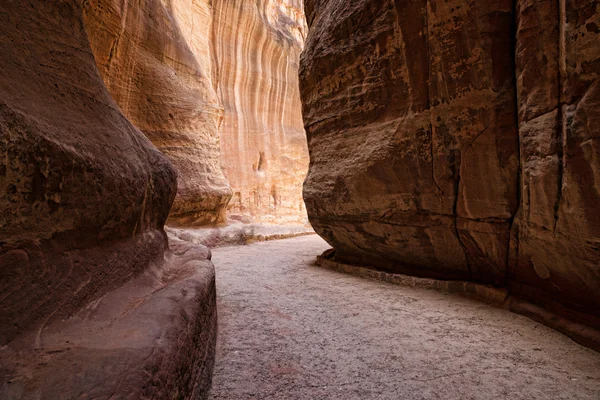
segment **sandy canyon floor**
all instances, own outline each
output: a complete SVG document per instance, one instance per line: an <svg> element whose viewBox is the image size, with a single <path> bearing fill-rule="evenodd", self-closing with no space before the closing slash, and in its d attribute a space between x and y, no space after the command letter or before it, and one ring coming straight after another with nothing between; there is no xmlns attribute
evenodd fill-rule
<svg viewBox="0 0 600 400"><path fill-rule="evenodd" d="M600 399L600 354L579 345L562 335L525 317L468 298L429 290L395 286L386 283L370 281L322 269L314 265L315 257L330 246L315 235L236 247L217 248L213 252L213 261L216 266L219 322L219 339L211 399L345 399Z"/></svg>

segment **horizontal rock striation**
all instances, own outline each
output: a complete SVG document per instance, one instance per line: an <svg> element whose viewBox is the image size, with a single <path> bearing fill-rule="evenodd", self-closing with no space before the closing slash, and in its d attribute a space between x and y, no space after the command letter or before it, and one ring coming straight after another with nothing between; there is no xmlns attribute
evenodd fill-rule
<svg viewBox="0 0 600 400"><path fill-rule="evenodd" d="M598 102L600 5L594 1L510 1L481 2L465 0L372 1L305 0L309 31L299 70L303 111L310 152L310 170L303 190L309 217L316 231L335 248L338 262L376 265L384 270L438 278L468 280L505 286L521 296L557 308L565 305L591 324L600 326L595 318L600 302L600 256L598 245L600 221L594 211L600 204L597 184L600 125L594 124Z"/></svg>

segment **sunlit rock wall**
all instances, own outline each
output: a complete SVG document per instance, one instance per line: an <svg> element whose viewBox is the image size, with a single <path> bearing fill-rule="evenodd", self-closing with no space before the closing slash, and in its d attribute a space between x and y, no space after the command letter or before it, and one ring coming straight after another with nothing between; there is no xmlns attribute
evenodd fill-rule
<svg viewBox="0 0 600 400"><path fill-rule="evenodd" d="M175 1L147 0L140 1L126 0L117 2L106 0L92 0L84 2L86 27L99 69L111 94L125 115L172 161L178 172L178 185L177 196L170 215L169 225L201 225L225 222L225 208L231 196L231 191L220 166L219 129L223 114L212 80L211 34L212 10L208 1L179 0Z"/></svg>
<svg viewBox="0 0 600 400"><path fill-rule="evenodd" d="M250 217L259 222L297 223L306 221L306 213L302 196L302 185L308 166L308 153L303 126L298 85L298 61L306 33L306 27L301 0L250 0L246 1L214 0L213 35L216 66L216 86L225 111L223 125L221 131L222 165L233 190L233 196L229 206L229 213L233 218Z"/></svg>
<svg viewBox="0 0 600 400"><path fill-rule="evenodd" d="M99 68L109 90L127 117L151 139L154 144L171 159L179 173L178 192L169 220L172 225L204 225L224 222L226 206L233 193L228 212L233 218L263 222L299 222L307 219L300 191L309 161L303 128L297 78L298 60L306 29L300 0L255 0L249 1L219 0L125 1L91 0L85 3L86 26Z"/></svg>
<svg viewBox="0 0 600 400"><path fill-rule="evenodd" d="M597 317L600 306L600 148L599 106L600 102L600 4L590 0L565 1L383 0L305 0L309 30L300 70L301 94L311 162L304 192L309 218L318 233L334 247L339 261L374 265L388 270L449 279L466 279L508 287L521 296L549 305L566 304L572 311Z"/></svg>

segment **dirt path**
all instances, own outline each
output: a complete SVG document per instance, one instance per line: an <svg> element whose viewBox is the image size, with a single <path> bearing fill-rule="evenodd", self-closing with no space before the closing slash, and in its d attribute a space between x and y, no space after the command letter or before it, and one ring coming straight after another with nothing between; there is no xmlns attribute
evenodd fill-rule
<svg viewBox="0 0 600 400"><path fill-rule="evenodd" d="M246 399L395 399L600 399L600 354L578 345L562 335L524 317L465 298L422 289L407 288L366 280L321 269L313 265L316 256L329 246L315 235L306 237L213 250L213 259L217 272L220 335L211 399L241 400Z"/></svg>

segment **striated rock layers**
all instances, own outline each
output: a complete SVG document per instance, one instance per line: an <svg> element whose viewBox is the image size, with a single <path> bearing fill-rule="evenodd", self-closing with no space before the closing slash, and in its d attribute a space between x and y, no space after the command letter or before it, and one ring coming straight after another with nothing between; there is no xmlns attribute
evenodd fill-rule
<svg viewBox="0 0 600 400"><path fill-rule="evenodd" d="M305 0L305 6L310 29L300 68L301 95L311 163L303 191L310 219L316 231L336 249L336 258L342 262L376 265L386 270L447 279L465 279L509 287L513 292L528 299L557 307L555 299L595 327L600 306L600 180L600 129L598 108L600 101L600 4L596 1L496 1L444 0L379 1Z"/></svg>
<svg viewBox="0 0 600 400"><path fill-rule="evenodd" d="M83 3L86 26L98 67L111 94L123 112L173 163L179 174L177 195L170 214L169 225L201 225L225 222L225 210L232 193L220 166L219 129L224 114L212 83L213 65L210 46L212 19L212 11L208 1L170 1L152 0L115 2L106 0L91 0Z"/></svg>
<svg viewBox="0 0 600 400"><path fill-rule="evenodd" d="M91 0L84 3L86 26L99 69L110 92L124 113L173 163L179 173L178 192L168 224L184 226L224 223L227 204L233 195L229 214L269 222L306 220L301 193L302 182L308 166L308 155L302 122L297 72L298 60L305 34L305 23L300 0L262 0L244 1L222 0L175 0L169 1L153 0L112 2L107 0Z"/></svg>
<svg viewBox="0 0 600 400"><path fill-rule="evenodd" d="M206 250L178 247L169 252L163 226L176 193L176 173L171 164L120 111L104 85L96 65L85 30L81 4L75 0L5 0L0 11L0 199L0 398L102 398L106 397L137 398L164 398L156 387L169 389L181 398L202 397L211 378L216 316L213 268Z"/></svg>
<svg viewBox="0 0 600 400"><path fill-rule="evenodd" d="M306 213L302 196L302 184L308 168L308 153L302 120L300 98L298 88L298 59L304 43L306 27L301 0L251 0L247 1L217 0L213 2L215 11L213 25L214 48L218 93L225 111L221 134L222 164L234 192L229 207L229 214L233 217L251 217L258 222L297 223L306 221Z"/></svg>

